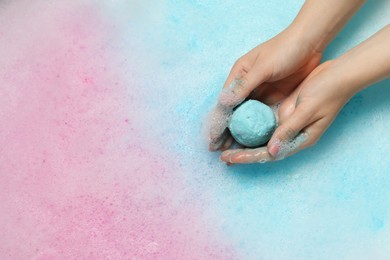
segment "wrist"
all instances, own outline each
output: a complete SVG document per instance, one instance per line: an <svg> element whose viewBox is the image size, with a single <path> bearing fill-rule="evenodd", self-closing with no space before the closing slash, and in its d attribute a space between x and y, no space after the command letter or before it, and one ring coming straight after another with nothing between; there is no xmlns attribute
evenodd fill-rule
<svg viewBox="0 0 390 260"><path fill-rule="evenodd" d="M353 78L349 77L349 74L344 72L346 68L342 61L337 59L333 60L329 60L319 65L308 77L309 80L305 84L311 84L318 85L322 92L324 92L324 96L326 100L331 100L335 101L338 100L342 103L348 101L358 91L353 83Z"/></svg>
<svg viewBox="0 0 390 260"><path fill-rule="evenodd" d="M346 90L353 95L361 91L371 85L379 81L385 77L380 73L382 66L368 59L361 60L354 57L350 55L346 55L342 56L335 61L333 70L335 71L335 76L339 78L342 84Z"/></svg>
<svg viewBox="0 0 390 260"><path fill-rule="evenodd" d="M373 84L390 76L390 53L383 51L389 46L390 40L390 25L388 25L367 40L347 52L337 59L340 70L344 75L344 81L352 87L355 93Z"/></svg>
<svg viewBox="0 0 390 260"><path fill-rule="evenodd" d="M295 32L300 34L306 41L311 43L315 51L322 52L353 15L363 5L366 0L345 0L341 1L337 0L329 0L325 1L307 0L294 20L291 25Z"/></svg>
<svg viewBox="0 0 390 260"><path fill-rule="evenodd" d="M319 48L318 47L319 43L319 39L313 34L308 33L303 30L302 29L301 25L298 24L293 22L291 25L286 28L285 32L290 40L291 43L294 44L309 54L317 53L322 55L322 54L324 50Z"/></svg>
<svg viewBox="0 0 390 260"><path fill-rule="evenodd" d="M328 68L328 78L332 79L336 82L333 83L337 90L338 95L344 96L347 100L366 87L368 85L364 82L367 82L366 75L365 73L361 71L358 65L343 57L339 57L339 58L326 62L330 64Z"/></svg>

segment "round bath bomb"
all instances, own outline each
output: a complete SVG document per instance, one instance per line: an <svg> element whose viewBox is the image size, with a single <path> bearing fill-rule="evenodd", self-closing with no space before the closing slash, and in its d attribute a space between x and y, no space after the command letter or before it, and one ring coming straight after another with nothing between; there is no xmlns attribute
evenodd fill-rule
<svg viewBox="0 0 390 260"><path fill-rule="evenodd" d="M237 142L245 146L250 147L257 147L262 145L266 143L271 137L276 127L276 120L272 109L268 106L256 100L248 100L235 109L232 116L229 124L229 128L232 135Z"/></svg>

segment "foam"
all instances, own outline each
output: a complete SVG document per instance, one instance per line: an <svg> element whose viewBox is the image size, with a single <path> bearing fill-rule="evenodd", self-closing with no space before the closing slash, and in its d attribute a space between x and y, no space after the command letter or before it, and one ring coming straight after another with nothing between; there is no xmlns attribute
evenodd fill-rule
<svg viewBox="0 0 390 260"><path fill-rule="evenodd" d="M222 89L221 93L219 97L218 102L215 108L211 112L206 122L206 126L209 130L209 134L208 139L210 145L213 149L217 149L223 145L229 135L228 126L232 116L234 108L238 105L242 103L245 99L239 97L234 90L241 84L241 80L236 79L226 88Z"/></svg>
<svg viewBox="0 0 390 260"><path fill-rule="evenodd" d="M309 135L310 134L306 131L298 134L293 140L283 141L277 140L273 143L279 146L279 151L276 157L276 160L281 160L288 156L291 153L295 151L308 139Z"/></svg>

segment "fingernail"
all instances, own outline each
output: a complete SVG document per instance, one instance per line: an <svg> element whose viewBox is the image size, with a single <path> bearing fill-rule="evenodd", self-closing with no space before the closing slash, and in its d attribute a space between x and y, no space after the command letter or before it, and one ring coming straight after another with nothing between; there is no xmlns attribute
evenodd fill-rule
<svg viewBox="0 0 390 260"><path fill-rule="evenodd" d="M220 146L220 142L211 142L209 145L209 150L210 152L214 152L218 151Z"/></svg>
<svg viewBox="0 0 390 260"><path fill-rule="evenodd" d="M226 151L225 151L221 154L220 159L225 162L228 163L233 164L232 160L232 156L236 153L233 151L228 151L230 150Z"/></svg>
<svg viewBox="0 0 390 260"><path fill-rule="evenodd" d="M277 158L279 151L280 148L279 147L278 141L274 141L271 145L269 149L268 150L268 151L271 155L273 158Z"/></svg>
<svg viewBox="0 0 390 260"><path fill-rule="evenodd" d="M224 162L229 162L229 160L227 160L230 154L230 152L226 151L224 152L222 152L220 156L220 160Z"/></svg>

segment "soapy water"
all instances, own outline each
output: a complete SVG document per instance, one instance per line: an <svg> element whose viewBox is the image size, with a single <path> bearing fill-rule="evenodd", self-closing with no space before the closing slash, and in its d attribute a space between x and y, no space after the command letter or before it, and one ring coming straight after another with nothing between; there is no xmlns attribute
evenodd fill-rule
<svg viewBox="0 0 390 260"><path fill-rule="evenodd" d="M211 112L207 121L206 127L209 131L209 139L210 149L214 150L218 150L224 143L227 139L229 134L228 125L230 120L233 113L233 109L226 108L218 104L212 112Z"/></svg>
<svg viewBox="0 0 390 260"><path fill-rule="evenodd" d="M279 151L276 157L277 158L273 158L268 151L268 148L265 146L257 148L247 148L235 150L224 152L228 154L228 162L233 163L232 158L235 157L235 160L241 161L241 163L263 163L282 160L295 151L307 140L308 136L308 132L302 132L295 138L291 140L280 142L282 141L278 141L274 142L279 146Z"/></svg>
<svg viewBox="0 0 390 260"><path fill-rule="evenodd" d="M308 131L304 131L299 133L296 137L291 140L284 141L276 140L277 141L273 142L279 146L279 151L275 159L276 160L281 160L285 158L291 153L295 151L307 140L309 136L309 132ZM279 110L282 103L283 102L279 102L271 106L272 111L273 110L277 123L277 128L279 125ZM264 160L259 163L264 163L265 161Z"/></svg>
<svg viewBox="0 0 390 260"><path fill-rule="evenodd" d="M294 139L285 141L275 140L274 144L278 145L279 149L278 153L275 159L276 160L282 160L285 158L291 153L295 151L308 139L309 135L310 134L306 131L302 132L300 132Z"/></svg>
<svg viewBox="0 0 390 260"><path fill-rule="evenodd" d="M237 94L243 86L244 85L244 81L240 78L236 78L230 83L228 87L222 89L218 100L218 104L221 104L222 106L229 107L233 109L238 105L242 103L245 99L238 96Z"/></svg>
<svg viewBox="0 0 390 260"><path fill-rule="evenodd" d="M236 78L227 88L223 88L220 94L217 105L211 112L206 123L206 129L209 129L209 138L208 138L211 150L218 150L226 141L229 137L230 134L228 128L229 123L233 113L235 107L242 103L245 99L238 96L236 91L242 84L242 80Z"/></svg>

